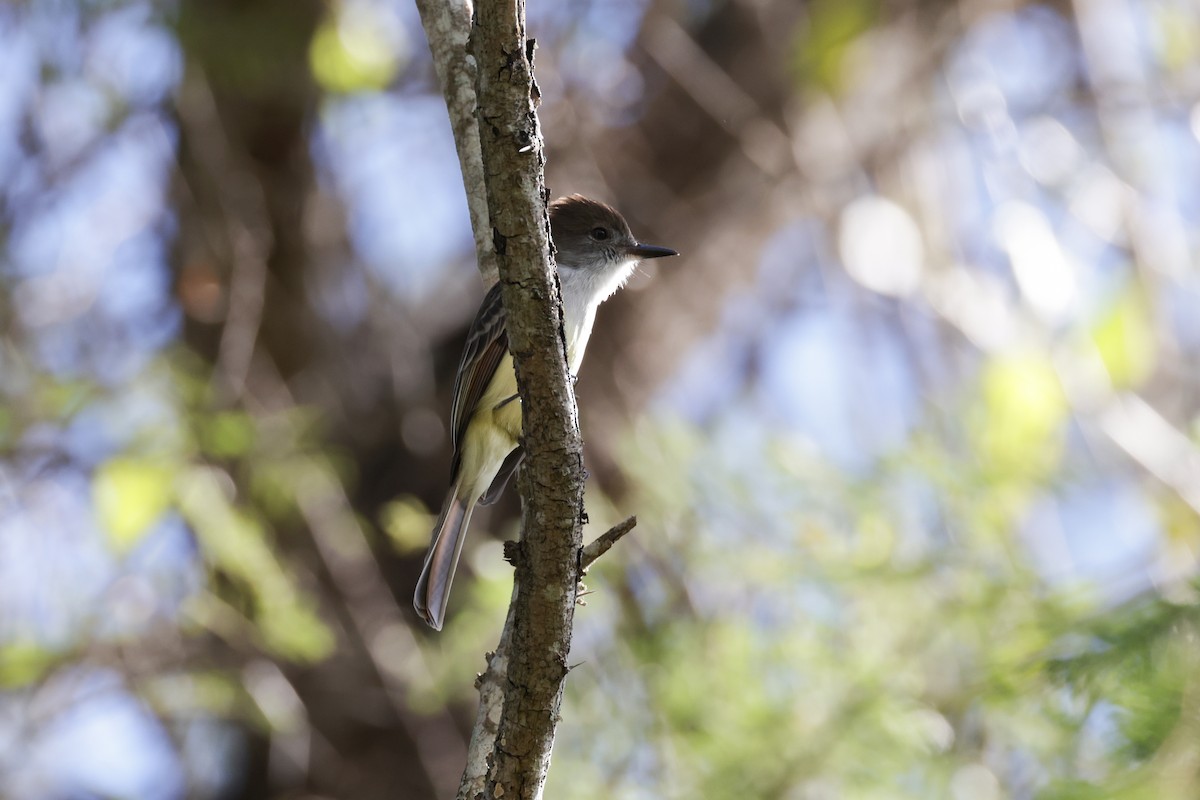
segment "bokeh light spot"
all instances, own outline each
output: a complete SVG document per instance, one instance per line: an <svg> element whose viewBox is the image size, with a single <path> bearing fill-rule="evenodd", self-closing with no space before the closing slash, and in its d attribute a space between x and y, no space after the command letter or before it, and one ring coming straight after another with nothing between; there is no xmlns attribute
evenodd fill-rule
<svg viewBox="0 0 1200 800"><path fill-rule="evenodd" d="M868 289L892 296L908 296L919 286L922 273L924 250L920 233L909 213L892 201L878 196L858 198L843 211L839 233L839 247L846 269L853 278Z"/></svg>

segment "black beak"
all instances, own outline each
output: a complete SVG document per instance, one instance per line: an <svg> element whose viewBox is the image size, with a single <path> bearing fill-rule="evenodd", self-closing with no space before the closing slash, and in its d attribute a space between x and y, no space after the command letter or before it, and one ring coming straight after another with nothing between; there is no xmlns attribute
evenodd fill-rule
<svg viewBox="0 0 1200 800"><path fill-rule="evenodd" d="M640 259L651 259L678 255L678 252L673 249L657 246L638 243L626 248L626 252L630 255Z"/></svg>

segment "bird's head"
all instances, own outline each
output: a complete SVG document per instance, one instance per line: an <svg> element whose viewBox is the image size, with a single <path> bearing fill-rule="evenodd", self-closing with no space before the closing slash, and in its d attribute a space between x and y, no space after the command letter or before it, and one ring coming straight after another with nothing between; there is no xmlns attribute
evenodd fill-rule
<svg viewBox="0 0 1200 800"><path fill-rule="evenodd" d="M678 255L676 251L668 248L639 243L632 234L628 224L621 214L608 205L576 194L552 201L548 208L553 240L557 250L556 259L560 269L588 272L606 277L611 274L620 274L623 281L639 260Z"/></svg>

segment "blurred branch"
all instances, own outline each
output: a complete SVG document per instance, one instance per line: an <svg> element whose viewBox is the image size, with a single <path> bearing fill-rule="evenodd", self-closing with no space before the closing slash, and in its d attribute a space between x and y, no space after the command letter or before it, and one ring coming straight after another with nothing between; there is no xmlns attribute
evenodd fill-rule
<svg viewBox="0 0 1200 800"><path fill-rule="evenodd" d="M289 784L329 796L379 797L363 790L372 783L401 788L405 796L447 795L465 746L447 714L425 720L410 709L395 651L410 653L417 647L399 613L342 481L324 457L288 442L310 404L322 403L320 415L333 429L340 423L318 386L338 384L331 376L355 369L318 303L317 279L342 268L325 264L339 224L315 184L309 144L323 87L312 70L313 38L334 12L330 4L315 0L190 1L180 4L176 27L187 65L176 105L179 121L180 228L176 246L182 289L194 283L197 302L187 304L184 341L213 367L217 408L245 408L254 430L268 429L270 457L258 450L228 454L235 482L278 466L290 473L277 481L299 515L262 512L279 534L272 543L292 562L320 578L303 587L318 598L325 618L338 622L338 651L317 663L289 667L286 654L266 652L294 686L302 705L307 741L328 743L304 754L299 770L279 774L275 754L290 734L271 730L269 747L255 748L247 760L245 797L267 796L267 783L287 794ZM258 622L277 601L307 608L308 603L250 592ZM239 484L238 493L249 511L261 498L259 491ZM374 749L356 746L368 734L389 756L374 765ZM258 586L266 584L246 567L244 582ZM350 443L348 463L368 457ZM256 533L256 547L266 548L266 525ZM210 412L207 398L197 401L206 419ZM362 426L363 413L346 426ZM345 442L336 429L327 439ZM291 535L307 529L312 539Z"/></svg>
<svg viewBox="0 0 1200 800"><path fill-rule="evenodd" d="M476 247L478 266L486 284L494 283L498 276L488 208L478 127L475 119L476 103L475 86L477 61L467 48L472 16L471 0L417 0L417 5L432 55L440 87L446 102L460 164Z"/></svg>
<svg viewBox="0 0 1200 800"><path fill-rule="evenodd" d="M1175 427L1144 399L1134 392L1127 392L1111 397L1097 413L1096 420L1101 430L1142 468L1176 493L1178 497L1195 511L1200 514L1200 451L1185 434Z"/></svg>
<svg viewBox="0 0 1200 800"><path fill-rule="evenodd" d="M423 661L423 656L410 628L403 620L351 501L336 475L316 459L305 459L297 465L297 480L307 488L295 498L318 557L341 603L351 634L355 635L395 718L412 739L423 770L439 796L444 796L453 788L438 781L440 777L453 774L445 765L462 763L463 739L448 715L437 715L418 720L408 701L404 675L395 662L395 651L405 652L407 658ZM296 403L286 384L267 363L259 366L258 389L265 407L259 411L292 408Z"/></svg>
<svg viewBox="0 0 1200 800"><path fill-rule="evenodd" d="M269 255L274 242L263 187L245 164L238 163L234 146L219 122L220 114L206 75L189 74L180 90L185 100L177 104L181 137L180 173L197 218L208 224L202 226L208 248L228 260L229 277L228 304L213 371L217 384L235 400L243 394L260 331L264 309ZM222 175L221 181L208 181L200 176ZM200 73L203 68L194 65L192 73Z"/></svg>
<svg viewBox="0 0 1200 800"><path fill-rule="evenodd" d="M737 140L744 156L767 176L777 175L791 152L790 137L727 72L705 52L685 29L667 15L655 14L645 29L646 43L645 53L674 80L678 87L732 136Z"/></svg>
<svg viewBox="0 0 1200 800"><path fill-rule="evenodd" d="M1051 350L1057 374L1073 413L1126 453L1136 466L1159 481L1196 512L1200 513L1200 450L1176 427L1136 391L1116 391L1101 368L1093 361L1076 359L1065 349L1055 348ZM985 353L996 356L1000 350L999 346L973 337L969 322L971 317L955 313L944 304L931 303L941 319L963 334Z"/></svg>
<svg viewBox="0 0 1200 800"><path fill-rule="evenodd" d="M463 750L462 736L446 714L421 719L409 706L404 675L395 663L394 654L398 649L412 659L423 660L423 656L410 627L405 624L343 487L332 474L315 464L309 464L305 478L310 490L298 497L299 505L322 561L343 600L345 611L396 719L410 735L427 777L434 785L439 796L447 795L452 788L438 779L454 773L441 767L460 763Z"/></svg>

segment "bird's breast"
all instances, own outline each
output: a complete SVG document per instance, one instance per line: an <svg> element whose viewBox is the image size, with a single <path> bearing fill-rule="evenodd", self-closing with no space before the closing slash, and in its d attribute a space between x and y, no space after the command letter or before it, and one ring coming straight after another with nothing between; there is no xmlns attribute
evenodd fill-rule
<svg viewBox="0 0 1200 800"><path fill-rule="evenodd" d="M596 310L594 306L576 310L574 314L564 308L564 328L566 336L567 352L567 358L570 372L573 376L577 376L583 359L583 355L594 324Z"/></svg>

